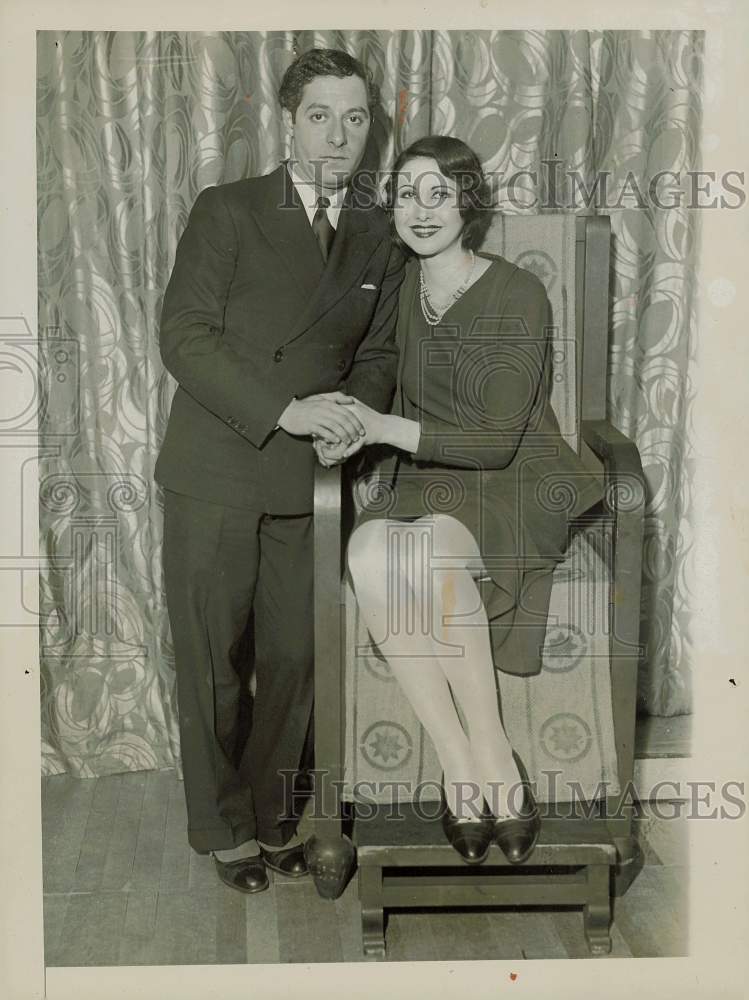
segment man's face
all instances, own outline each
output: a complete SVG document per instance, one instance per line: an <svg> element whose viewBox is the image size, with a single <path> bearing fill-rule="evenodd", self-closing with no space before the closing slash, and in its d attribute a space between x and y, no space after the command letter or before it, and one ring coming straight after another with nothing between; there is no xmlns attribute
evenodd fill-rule
<svg viewBox="0 0 749 1000"><path fill-rule="evenodd" d="M305 85L294 123L289 112L283 111L284 119L293 136L292 160L299 175L315 184L319 191L332 191L346 184L361 162L370 126L365 82L357 76L339 78L332 76L318 76Z"/></svg>

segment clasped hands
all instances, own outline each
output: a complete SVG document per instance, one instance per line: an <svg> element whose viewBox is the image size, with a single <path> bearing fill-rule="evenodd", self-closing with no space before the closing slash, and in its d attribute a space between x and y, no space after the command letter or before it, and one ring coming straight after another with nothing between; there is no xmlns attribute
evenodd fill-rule
<svg viewBox="0 0 749 1000"><path fill-rule="evenodd" d="M279 418L279 426L290 434L298 436L311 436L318 459L323 466L330 467L342 463L366 445L377 443L381 440L383 416L351 395L336 391L293 400Z"/></svg>

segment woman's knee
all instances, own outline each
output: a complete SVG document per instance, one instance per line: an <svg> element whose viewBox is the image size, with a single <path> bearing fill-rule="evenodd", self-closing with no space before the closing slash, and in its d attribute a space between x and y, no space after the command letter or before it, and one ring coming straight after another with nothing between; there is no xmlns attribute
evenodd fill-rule
<svg viewBox="0 0 749 1000"><path fill-rule="evenodd" d="M368 521L356 528L352 535L347 548L347 558L348 566L355 584L365 581L369 575L378 570L384 565L386 554L387 526L385 521Z"/></svg>
<svg viewBox="0 0 749 1000"><path fill-rule="evenodd" d="M479 554L478 543L471 531L460 521L450 515L438 514L433 517L434 545L435 554L443 557L448 556L462 557L473 562Z"/></svg>

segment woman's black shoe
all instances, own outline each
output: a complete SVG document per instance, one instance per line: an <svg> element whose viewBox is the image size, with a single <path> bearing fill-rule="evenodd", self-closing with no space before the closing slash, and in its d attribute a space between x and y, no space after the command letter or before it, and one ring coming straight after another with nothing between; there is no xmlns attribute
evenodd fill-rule
<svg viewBox="0 0 749 1000"><path fill-rule="evenodd" d="M541 823L538 807L533 794L525 766L519 756L513 751L513 755L522 783L522 804L517 816L494 820L493 841L500 848L509 862L513 864L521 864L532 854L539 836Z"/></svg>
<svg viewBox="0 0 749 1000"><path fill-rule="evenodd" d="M453 814L448 807L443 792L442 803L442 826L448 841L467 864L480 864L486 859L492 841L494 824L493 817L487 813L480 819L460 819Z"/></svg>

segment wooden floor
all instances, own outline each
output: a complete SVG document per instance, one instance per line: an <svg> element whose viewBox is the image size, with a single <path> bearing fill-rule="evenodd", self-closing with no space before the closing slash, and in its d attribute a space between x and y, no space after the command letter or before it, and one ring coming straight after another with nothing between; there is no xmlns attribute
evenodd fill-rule
<svg viewBox="0 0 749 1000"><path fill-rule="evenodd" d="M219 883L210 858L196 855L187 845L184 795L174 771L129 773L84 781L64 775L43 778L43 817L45 944L47 966L276 963L361 961L360 915L355 879L336 902L320 900L310 879L292 881L273 874L270 890L248 897ZM391 912L387 930L387 957L389 961L416 960L588 958L579 909ZM615 902L612 957L679 956L687 954L687 870L686 819L658 820L647 811L637 823L646 864L627 894Z"/></svg>

